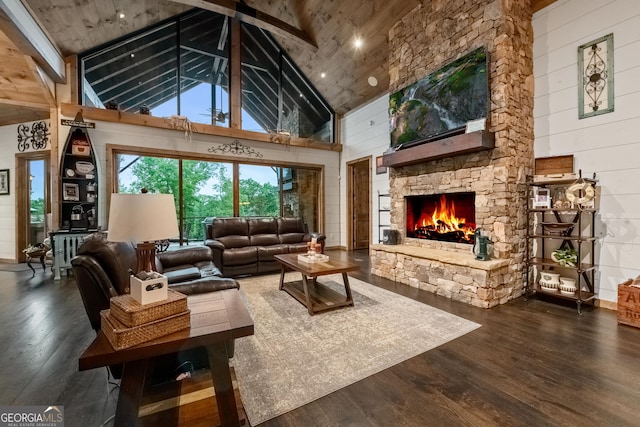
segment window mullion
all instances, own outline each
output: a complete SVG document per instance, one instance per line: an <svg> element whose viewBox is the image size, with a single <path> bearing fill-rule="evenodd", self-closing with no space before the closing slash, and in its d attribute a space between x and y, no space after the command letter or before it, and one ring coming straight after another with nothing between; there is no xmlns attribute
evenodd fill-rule
<svg viewBox="0 0 640 427"><path fill-rule="evenodd" d="M230 103L230 128L238 129L242 129L242 113L241 84L242 86L241 77L241 23L236 19L231 19L231 29L230 33L231 39L229 56L230 62L230 79L229 83Z"/></svg>

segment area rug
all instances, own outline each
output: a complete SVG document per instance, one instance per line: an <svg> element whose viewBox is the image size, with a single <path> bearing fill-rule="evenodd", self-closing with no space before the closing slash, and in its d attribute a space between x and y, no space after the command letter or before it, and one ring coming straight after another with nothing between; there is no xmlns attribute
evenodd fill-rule
<svg viewBox="0 0 640 427"><path fill-rule="evenodd" d="M240 279L240 291L254 319L255 335L236 340L235 355L231 362L235 368L243 404L251 425L256 425L308 403L337 390L452 340L478 328L478 324L374 286L354 278L350 280L355 306L310 316L306 308L285 292L278 290L279 275ZM321 276L320 282L344 293L341 275ZM287 273L286 281L299 280L299 273Z"/></svg>

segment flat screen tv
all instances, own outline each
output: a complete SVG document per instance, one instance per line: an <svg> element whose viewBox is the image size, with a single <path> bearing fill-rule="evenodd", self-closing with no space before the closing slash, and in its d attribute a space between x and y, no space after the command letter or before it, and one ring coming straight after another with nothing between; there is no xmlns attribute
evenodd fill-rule
<svg viewBox="0 0 640 427"><path fill-rule="evenodd" d="M392 149L399 149L443 138L455 134L464 132L467 122L487 118L489 107L489 92L488 59L487 50L483 47L475 50L390 96L390 128Z"/></svg>

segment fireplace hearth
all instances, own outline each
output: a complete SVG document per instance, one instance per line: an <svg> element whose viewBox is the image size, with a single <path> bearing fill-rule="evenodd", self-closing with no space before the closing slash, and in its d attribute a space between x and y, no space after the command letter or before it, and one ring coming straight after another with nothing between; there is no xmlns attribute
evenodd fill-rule
<svg viewBox="0 0 640 427"><path fill-rule="evenodd" d="M412 238L461 243L473 244L475 227L475 193L471 192L463 193L448 193L428 195L406 196L406 237Z"/></svg>

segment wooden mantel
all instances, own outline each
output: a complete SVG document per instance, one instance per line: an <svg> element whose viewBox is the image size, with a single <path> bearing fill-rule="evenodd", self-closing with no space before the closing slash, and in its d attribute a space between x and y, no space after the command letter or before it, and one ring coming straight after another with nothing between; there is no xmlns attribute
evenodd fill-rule
<svg viewBox="0 0 640 427"><path fill-rule="evenodd" d="M384 155L382 160L383 166L390 167L398 167L415 164L457 155L482 151L493 149L495 146L494 134L485 130L458 135L435 141L425 143L390 153Z"/></svg>

